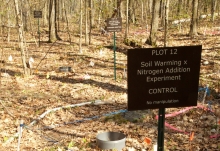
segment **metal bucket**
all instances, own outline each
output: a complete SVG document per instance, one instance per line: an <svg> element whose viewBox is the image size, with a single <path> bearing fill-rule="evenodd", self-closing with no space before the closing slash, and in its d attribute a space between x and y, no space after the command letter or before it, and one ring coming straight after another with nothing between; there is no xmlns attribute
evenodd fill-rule
<svg viewBox="0 0 220 151"><path fill-rule="evenodd" d="M123 133L115 132L102 132L104 133L99 133L96 138L97 143L98 147L104 150L105 149L111 149L120 151L125 147L125 143L126 137Z"/></svg>

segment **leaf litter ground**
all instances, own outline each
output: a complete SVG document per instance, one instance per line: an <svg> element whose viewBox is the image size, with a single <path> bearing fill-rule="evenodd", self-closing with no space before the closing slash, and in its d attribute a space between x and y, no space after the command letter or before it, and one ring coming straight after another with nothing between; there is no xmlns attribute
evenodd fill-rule
<svg viewBox="0 0 220 151"><path fill-rule="evenodd" d="M0 126L0 142L1 150L17 150L18 139L15 135L18 131L20 119L24 120L25 126L22 135L20 150L28 151L33 150L89 150L99 150L96 144L96 136L99 132L108 131L123 132L127 137L125 150L153 150L153 146L157 139L157 122L156 117L158 110L151 110L117 113L118 111L125 110L127 106L126 49L131 47L123 44L123 33L117 33L117 81L114 80L112 40L110 36L101 35L94 33L93 40L93 44L89 46L83 46L83 53L79 53L77 44L65 42L66 33L60 33L64 40L56 42L52 48L52 44L42 43L40 48L36 47L32 39L28 43L28 55L34 58L35 62L32 76L26 77L22 77L22 72L20 54L15 47L16 43L2 43L2 53L1 60L6 62L1 64L1 85L0 98L1 102L0 111L1 115ZM215 115L211 111L206 111L200 108L195 108L177 116L166 118L166 122L178 129L187 132L194 132L194 138L190 139L190 134L180 133L167 127L165 131L165 146L166 150L174 151L179 150L199 150L216 151L220 149L219 138L214 138L210 139L210 136L219 133ZM215 42L220 40L218 35L203 35L192 40L186 36L186 31L181 31L175 30L175 34L170 34L170 46L189 45L195 45L202 44L203 46L200 86L206 86L208 83L212 94L206 97L205 104L211 103L213 111L219 111L219 83L219 44ZM142 32L135 32L135 30L139 31L141 27L134 29L129 38L142 42L149 33L143 29ZM37 120L42 114L51 109L70 105L83 103L84 102L92 102L83 106L65 108L50 112L43 117ZM70 66L73 71L65 73L58 71L60 66ZM182 110L184 108L173 108L165 110L167 114ZM153 141L148 144L144 143L145 138L149 138ZM100 99L103 104L96 105L93 103ZM158 39L162 39L163 33L158 33ZM13 61L6 60L11 54L13 58ZM42 40L46 41L47 37L43 34ZM162 40L157 44L162 47ZM199 32L203 33L203 28L201 27ZM32 125L28 125L34 121L37 122ZM208 60L208 64L202 63ZM76 36L74 41L78 41ZM145 44L144 47L150 47Z"/></svg>

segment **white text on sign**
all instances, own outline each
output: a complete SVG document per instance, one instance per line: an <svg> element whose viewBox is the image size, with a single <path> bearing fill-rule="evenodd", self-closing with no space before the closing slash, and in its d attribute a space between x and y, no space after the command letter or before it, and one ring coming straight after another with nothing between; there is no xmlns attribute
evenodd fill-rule
<svg viewBox="0 0 220 151"><path fill-rule="evenodd" d="M174 55L178 54L178 50L176 49L161 49L159 50L152 50L152 55Z"/></svg>

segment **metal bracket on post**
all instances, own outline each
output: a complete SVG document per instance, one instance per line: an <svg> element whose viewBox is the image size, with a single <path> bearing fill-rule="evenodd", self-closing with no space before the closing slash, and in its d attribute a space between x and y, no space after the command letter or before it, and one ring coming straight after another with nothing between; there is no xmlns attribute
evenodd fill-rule
<svg viewBox="0 0 220 151"><path fill-rule="evenodd" d="M165 126L164 128L165 124L165 108L161 108L159 109L158 120L158 139L157 146L158 144L157 151L164 151L164 132Z"/></svg>

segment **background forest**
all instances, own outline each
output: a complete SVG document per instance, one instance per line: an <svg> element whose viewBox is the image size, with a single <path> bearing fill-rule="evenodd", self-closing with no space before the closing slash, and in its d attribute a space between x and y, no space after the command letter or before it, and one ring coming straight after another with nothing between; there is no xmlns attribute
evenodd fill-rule
<svg viewBox="0 0 220 151"><path fill-rule="evenodd" d="M100 150L96 144L96 134L105 131L123 132L126 136L126 147L122 150L127 151L139 150L144 151L152 151L157 140L157 124L156 116L159 110L125 111L127 107L127 49L134 48L145 48L171 46L203 45L198 96L198 106L191 108L170 108L165 110L168 115L180 111L186 111L172 117L166 118L165 145L165 151L220 151L219 137L220 97L219 91L220 65L220 25L220 0L214 0L0 0L0 116L0 150L43 151L75 151L80 150L91 151ZM122 18L122 31L114 34L106 30L106 18ZM41 12L37 17L35 11ZM115 36L116 47L113 46ZM113 65L116 60L116 66ZM145 140L149 138L150 142Z"/></svg>

